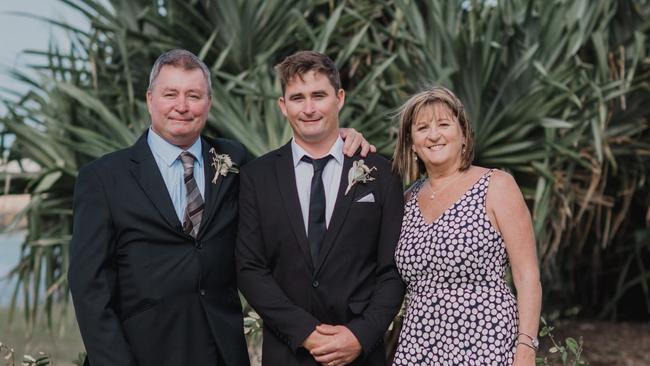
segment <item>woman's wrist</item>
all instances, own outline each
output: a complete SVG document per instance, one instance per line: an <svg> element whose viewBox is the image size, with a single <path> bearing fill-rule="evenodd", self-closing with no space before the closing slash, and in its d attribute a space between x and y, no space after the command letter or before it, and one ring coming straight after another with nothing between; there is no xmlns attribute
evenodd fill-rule
<svg viewBox="0 0 650 366"><path fill-rule="evenodd" d="M521 350L523 351L530 352L534 354L537 352L538 348L534 347L533 345L528 343L524 341L517 341L516 345L517 349L517 351Z"/></svg>
<svg viewBox="0 0 650 366"><path fill-rule="evenodd" d="M539 348L539 342L537 338L527 333L523 332L519 332L517 336L517 338L516 345L518 349L521 346L529 348L536 352Z"/></svg>

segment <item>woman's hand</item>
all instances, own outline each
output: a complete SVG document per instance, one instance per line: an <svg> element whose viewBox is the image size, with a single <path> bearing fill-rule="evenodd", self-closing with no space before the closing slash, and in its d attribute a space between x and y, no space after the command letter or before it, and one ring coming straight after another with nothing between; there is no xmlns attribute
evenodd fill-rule
<svg viewBox="0 0 650 366"><path fill-rule="evenodd" d="M513 366L535 366L535 362L536 356L535 350L523 344L519 344L516 349L516 351L514 359Z"/></svg>

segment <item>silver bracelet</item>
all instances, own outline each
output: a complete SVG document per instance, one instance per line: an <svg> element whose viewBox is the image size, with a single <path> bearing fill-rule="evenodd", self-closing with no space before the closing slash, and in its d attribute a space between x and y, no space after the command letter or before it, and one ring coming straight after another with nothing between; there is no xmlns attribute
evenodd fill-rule
<svg viewBox="0 0 650 366"><path fill-rule="evenodd" d="M517 341L516 346L520 345L524 345L532 349L536 352L538 351L538 348L533 345L529 344L525 342L519 341Z"/></svg>
<svg viewBox="0 0 650 366"><path fill-rule="evenodd" d="M539 347L539 340L535 337L533 337L523 332L519 332L517 336L518 337L522 335L528 338L531 342L531 343L535 350L537 350Z"/></svg>

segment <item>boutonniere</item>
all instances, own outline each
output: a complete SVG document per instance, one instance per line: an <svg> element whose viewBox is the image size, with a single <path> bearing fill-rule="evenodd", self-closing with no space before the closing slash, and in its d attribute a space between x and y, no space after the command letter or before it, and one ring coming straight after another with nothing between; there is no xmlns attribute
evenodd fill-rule
<svg viewBox="0 0 650 366"><path fill-rule="evenodd" d="M220 176L225 176L229 173L233 173L238 174L239 170L233 162L228 154L217 154L215 148L210 148L209 152L212 158L212 162L213 163L209 164L215 168L215 174L212 180L212 184L216 184L217 180Z"/></svg>
<svg viewBox="0 0 650 366"><path fill-rule="evenodd" d="M375 178L370 176L370 173L374 170L376 170L376 167L369 168L368 166L364 164L364 159L359 159L361 160L354 161L352 166L348 172L348 185L344 195L346 195L355 184L360 183L364 183L375 180Z"/></svg>

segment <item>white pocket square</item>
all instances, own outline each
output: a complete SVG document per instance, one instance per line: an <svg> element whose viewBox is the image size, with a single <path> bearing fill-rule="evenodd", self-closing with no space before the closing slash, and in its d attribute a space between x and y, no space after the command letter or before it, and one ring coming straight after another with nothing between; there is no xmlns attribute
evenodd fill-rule
<svg viewBox="0 0 650 366"><path fill-rule="evenodd" d="M375 202L375 199L373 193L368 193L368 194L357 200L355 201L358 202Z"/></svg>

